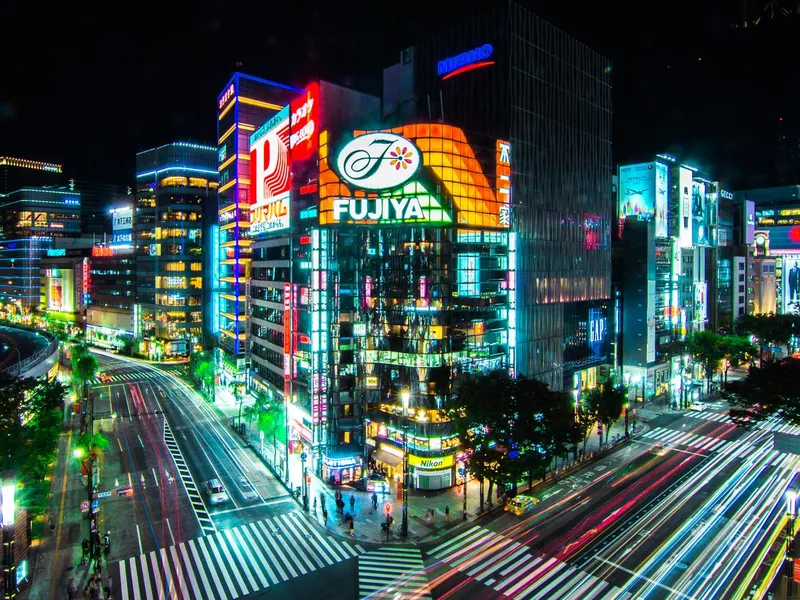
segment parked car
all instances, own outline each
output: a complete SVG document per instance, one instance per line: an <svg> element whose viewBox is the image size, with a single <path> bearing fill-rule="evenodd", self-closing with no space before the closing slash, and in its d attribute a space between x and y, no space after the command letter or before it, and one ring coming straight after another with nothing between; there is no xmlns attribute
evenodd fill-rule
<svg viewBox="0 0 800 600"><path fill-rule="evenodd" d="M699 411L703 411L708 409L708 405L705 403L701 401L696 401L691 404L690 409L690 410Z"/></svg>
<svg viewBox="0 0 800 600"><path fill-rule="evenodd" d="M216 478L205 482L203 485L209 501L210 505L218 505L227 502L229 498L221 482Z"/></svg>
<svg viewBox="0 0 800 600"><path fill-rule="evenodd" d="M521 516L533 510L536 505L541 501L533 496L519 495L509 500L505 507L505 511L510 512L518 516Z"/></svg>

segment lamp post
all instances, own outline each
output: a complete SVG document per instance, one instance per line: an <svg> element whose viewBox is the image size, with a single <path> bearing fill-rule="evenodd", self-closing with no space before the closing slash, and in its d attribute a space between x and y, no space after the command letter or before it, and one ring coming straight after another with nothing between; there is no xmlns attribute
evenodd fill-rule
<svg viewBox="0 0 800 600"><path fill-rule="evenodd" d="M403 486L403 501L402 512L401 535L406 538L408 534L408 489L409 485L408 458L408 438L407 434L408 422L408 408L410 397L410 393L405 389L401 395L402 405L403 427Z"/></svg>
<svg viewBox="0 0 800 600"><path fill-rule="evenodd" d="M796 517L796 511L797 491L790 487L786 492L786 498L787 504L786 508L788 519L787 528L788 526L785 559L787 583L787 598L791 598L793 593L792 589L793 577L793 553L794 531L794 525Z"/></svg>
<svg viewBox="0 0 800 600"><path fill-rule="evenodd" d="M14 598L16 594L15 554L14 539L15 497L15 483L4 480L2 487L2 525L3 547L3 582L4 599Z"/></svg>
<svg viewBox="0 0 800 600"><path fill-rule="evenodd" d="M305 464L306 464L307 454L304 450L301 454L301 475L302 479L301 483L303 496L303 507L305 511L308 511L308 497L307 474Z"/></svg>
<svg viewBox="0 0 800 600"><path fill-rule="evenodd" d="M627 440L630 437L629 434L629 404L627 401L624 406L624 414L625 436Z"/></svg>

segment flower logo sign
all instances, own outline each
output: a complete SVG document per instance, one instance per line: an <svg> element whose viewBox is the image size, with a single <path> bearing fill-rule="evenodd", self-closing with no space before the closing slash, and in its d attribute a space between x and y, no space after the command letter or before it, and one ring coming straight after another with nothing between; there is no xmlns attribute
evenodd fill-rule
<svg viewBox="0 0 800 600"><path fill-rule="evenodd" d="M392 190L400 187L414 177L422 162L420 151L410 140L396 134L379 132L362 135L347 143L340 151L337 158L337 168L342 178L355 187L367 190Z"/></svg>

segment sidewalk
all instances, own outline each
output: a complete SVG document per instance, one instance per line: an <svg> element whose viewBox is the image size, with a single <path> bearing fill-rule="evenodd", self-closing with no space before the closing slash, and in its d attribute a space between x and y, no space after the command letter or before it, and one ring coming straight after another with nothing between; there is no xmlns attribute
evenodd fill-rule
<svg viewBox="0 0 800 600"><path fill-rule="evenodd" d="M343 516L348 513L354 516L354 539L360 542L380 544L392 543L397 544L422 543L447 534L465 523L471 523L494 508L498 508L498 488L494 485L492 503L488 499L489 481L484 483L484 512L480 514L479 481L472 479L467 484L466 514L464 510L464 485L438 491L410 490L408 506L408 538L401 537L402 501L398 499L398 488L393 482L390 494L379 494L377 511L372 508L372 492L359 491L349 486L333 488L311 473L308 517L332 534L350 538ZM569 457L563 460L555 460L547 476L547 481L564 476L574 469L592 462L600 451L605 452L624 442L624 419L620 418L611 428L608 444L601 445L594 426L588 440L584 460L575 462ZM284 485L284 447L280 442L275 450L268 440L262 442L252 427L248 427L243 438ZM658 407L649 407L643 411L638 408L635 419L633 413L629 414L629 428L632 433L635 421L637 436L648 430L647 421L664 412ZM299 454L289 454L289 491L302 490L302 462ZM216 410L232 424L238 413L238 404L232 398L222 398L217 394ZM385 510L388 503L394 520L389 538L380 526L385 520ZM345 507L342 515L336 513L335 493L341 491ZM327 521L323 520L322 505L328 510ZM302 494L294 497L302 507ZM433 509L433 519L428 519L428 512ZM615 445L611 439L616 435L618 439ZM354 501L352 510L350 503L351 496ZM445 517L449 507L449 520ZM306 468L311 465L307 459Z"/></svg>

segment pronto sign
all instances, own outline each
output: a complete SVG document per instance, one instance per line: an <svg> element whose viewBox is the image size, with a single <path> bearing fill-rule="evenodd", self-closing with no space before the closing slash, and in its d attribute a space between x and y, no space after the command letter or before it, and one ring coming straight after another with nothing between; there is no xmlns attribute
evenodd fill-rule
<svg viewBox="0 0 800 600"><path fill-rule="evenodd" d="M340 176L355 187L367 190L392 190L400 187L415 176L422 162L421 153L411 141L396 134L379 132L362 135L347 143L340 151L337 158L337 166Z"/></svg>

